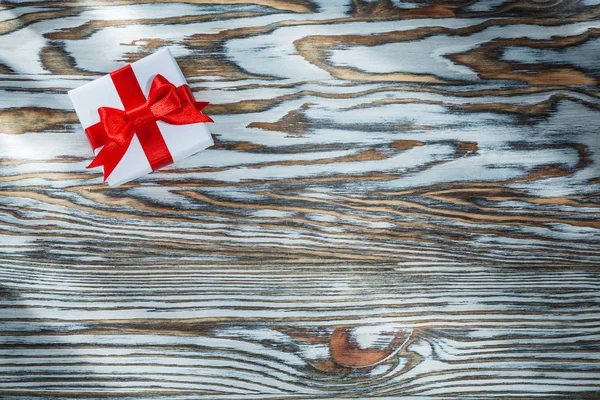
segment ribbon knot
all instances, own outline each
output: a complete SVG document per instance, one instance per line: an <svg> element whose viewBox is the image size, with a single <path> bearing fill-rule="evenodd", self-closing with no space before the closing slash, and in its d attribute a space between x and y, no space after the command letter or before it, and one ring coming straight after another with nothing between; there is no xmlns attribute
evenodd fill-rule
<svg viewBox="0 0 600 400"><path fill-rule="evenodd" d="M161 119L153 114L150 107L146 104L142 104L142 105L126 112L127 116L134 128L142 126L146 124L150 121Z"/></svg>
<svg viewBox="0 0 600 400"><path fill-rule="evenodd" d="M188 85L183 85L176 87L161 75L156 75L152 82L147 100L143 94L131 67L127 66L110 74L124 106L125 110L108 107L100 107L98 111L100 122L86 129L86 133L94 149L104 146L88 168L104 165L104 181L108 177L123 157L133 138L136 134L153 170L160 168L173 162L171 155L156 123L160 120L169 124L180 125L203 122L213 122L211 118L200 112L209 103L203 102L196 102Z"/></svg>

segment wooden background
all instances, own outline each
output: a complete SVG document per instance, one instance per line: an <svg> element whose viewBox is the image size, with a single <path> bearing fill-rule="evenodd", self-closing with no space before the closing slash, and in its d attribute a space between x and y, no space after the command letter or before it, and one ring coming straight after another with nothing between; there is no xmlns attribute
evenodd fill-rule
<svg viewBox="0 0 600 400"><path fill-rule="evenodd" d="M600 91L600 0L377 1L353 0L42 1L10 0L0 5L0 398L114 397L131 399L246 398L329 398L345 396L523 398L556 396L600 399ZM209 100L216 146L179 163L119 188L106 187L99 171L84 169L93 156L65 92L166 46L172 50L199 100Z"/></svg>

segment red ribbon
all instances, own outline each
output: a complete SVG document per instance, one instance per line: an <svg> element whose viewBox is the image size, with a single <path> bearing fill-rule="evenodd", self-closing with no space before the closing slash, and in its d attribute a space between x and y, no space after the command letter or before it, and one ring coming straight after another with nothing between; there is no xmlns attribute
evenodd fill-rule
<svg viewBox="0 0 600 400"><path fill-rule="evenodd" d="M188 85L183 85L176 87L161 75L155 75L147 100L142 91L131 67L128 65L110 74L112 80L125 109L123 110L107 107L100 107L98 111L100 118L100 122L86 129L86 133L91 144L94 149L104 146L88 167L104 166L104 179L105 181L126 153L135 132L153 171L173 162L172 157L159 129L156 121L160 120L172 125L182 125L203 122L214 122L211 118L200 112L209 103L205 102L196 102Z"/></svg>

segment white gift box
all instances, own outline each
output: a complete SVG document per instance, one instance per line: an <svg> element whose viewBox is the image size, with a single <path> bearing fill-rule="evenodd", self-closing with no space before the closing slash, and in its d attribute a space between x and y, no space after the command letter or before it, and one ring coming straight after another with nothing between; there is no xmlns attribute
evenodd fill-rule
<svg viewBox="0 0 600 400"><path fill-rule="evenodd" d="M98 111L99 107L109 107L124 110L124 106L109 74L70 91L69 95L84 130L101 121ZM181 160L214 144L206 122L183 125L172 125L160 120L156 122L174 162ZM187 84L182 72L168 49L164 49L131 64L134 74L143 93L147 99L154 76L158 74L162 75L176 87ZM110 186L117 186L152 172L150 164L137 136L134 134L127 150L118 164L106 180ZM102 148L94 149L96 156Z"/></svg>

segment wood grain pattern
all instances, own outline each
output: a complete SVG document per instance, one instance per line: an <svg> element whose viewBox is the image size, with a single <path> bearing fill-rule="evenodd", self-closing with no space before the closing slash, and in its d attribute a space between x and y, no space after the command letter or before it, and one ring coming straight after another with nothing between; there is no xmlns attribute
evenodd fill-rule
<svg viewBox="0 0 600 400"><path fill-rule="evenodd" d="M600 67L600 2L593 0L398 1L332 0L48 1L4 0L0 10L0 398L244 399L369 397L406 398L600 398ZM84 169L92 155L65 92L166 46L173 51L197 98L210 101L215 147L117 189L102 184L100 172Z"/></svg>

